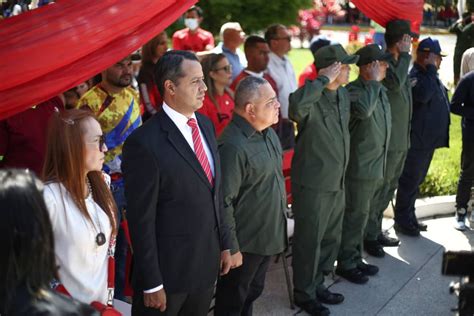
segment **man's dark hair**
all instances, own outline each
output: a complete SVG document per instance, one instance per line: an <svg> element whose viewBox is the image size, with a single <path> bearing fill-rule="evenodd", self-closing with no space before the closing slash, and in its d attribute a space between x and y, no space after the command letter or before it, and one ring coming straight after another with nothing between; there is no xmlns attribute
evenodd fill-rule
<svg viewBox="0 0 474 316"><path fill-rule="evenodd" d="M177 85L178 80L184 76L181 66L184 60L189 60L199 62L199 60L195 54L188 51L173 50L167 52L160 58L155 66L153 71L155 83L156 83L158 90L162 97L164 97L164 84L166 80L170 80Z"/></svg>
<svg viewBox="0 0 474 316"><path fill-rule="evenodd" d="M203 11L199 6L195 6L195 5L191 7L185 12L185 14L190 12L195 11L198 15L199 17L203 17Z"/></svg>
<svg viewBox="0 0 474 316"><path fill-rule="evenodd" d="M278 30L282 28L284 29L286 28L284 25L280 24L273 24L269 26L265 32L264 37L268 44L270 45L270 41L273 39L276 39L278 36Z"/></svg>
<svg viewBox="0 0 474 316"><path fill-rule="evenodd" d="M258 43L267 43L267 41L263 38L259 36L254 35L250 35L245 41L244 46L244 51L245 51L249 48L254 48L256 47Z"/></svg>
<svg viewBox="0 0 474 316"><path fill-rule="evenodd" d="M403 38L404 34L388 34L386 32L384 36L387 47L387 48L391 48L398 42Z"/></svg>
<svg viewBox="0 0 474 316"><path fill-rule="evenodd" d="M239 82L236 89L234 99L235 107L239 109L244 109L245 105L251 102L260 97L259 88L263 85L268 84L268 81L262 78L253 76L248 76Z"/></svg>
<svg viewBox="0 0 474 316"><path fill-rule="evenodd" d="M40 295L39 290L49 288L49 283L57 274L54 249L54 238L48 211L42 193L43 185L32 173L27 170L6 169L0 171L0 215L2 219L0 223L0 241L2 257L0 255L0 297L4 307L8 310L8 306L15 295L15 290L21 285L25 285L28 291L35 297Z"/></svg>

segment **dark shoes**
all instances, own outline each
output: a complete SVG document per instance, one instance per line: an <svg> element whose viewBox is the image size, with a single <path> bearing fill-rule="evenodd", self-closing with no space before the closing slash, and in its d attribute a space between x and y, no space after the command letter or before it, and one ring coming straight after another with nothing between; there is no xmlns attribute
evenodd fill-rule
<svg viewBox="0 0 474 316"><path fill-rule="evenodd" d="M399 239L390 237L382 233L378 236L377 240L381 246L386 247L396 247L400 244L400 240Z"/></svg>
<svg viewBox="0 0 474 316"><path fill-rule="evenodd" d="M363 284L367 283L369 279L366 274L365 274L358 268L354 268L349 270L344 270L336 269L335 273L340 276L353 283L359 284Z"/></svg>
<svg viewBox="0 0 474 316"><path fill-rule="evenodd" d="M301 302L295 301L295 305L304 310L304 311L310 315L315 316L325 316L330 315L330 313L329 309L322 305L322 304L315 300L311 300L309 301Z"/></svg>
<svg viewBox="0 0 474 316"><path fill-rule="evenodd" d="M369 255L380 258L385 256L385 253L381 244L376 240L365 240L364 243L364 249Z"/></svg>
<svg viewBox="0 0 474 316"><path fill-rule="evenodd" d="M342 294L330 292L327 288L325 290L321 292L317 292L317 298L320 302L331 305L341 304L344 300L344 296Z"/></svg>
<svg viewBox="0 0 474 316"><path fill-rule="evenodd" d="M416 221L415 224L416 228L417 226L419 230L422 231L427 231L427 224L424 224L426 223Z"/></svg>
<svg viewBox="0 0 474 316"><path fill-rule="evenodd" d="M404 225L398 224L400 223L395 223L394 226L395 231L402 234L409 236L416 237L420 235L420 227L419 229L417 224L416 227L414 224Z"/></svg>
<svg viewBox="0 0 474 316"><path fill-rule="evenodd" d="M357 267L364 275L368 276L372 276L377 274L379 270L380 269L376 266L362 262L360 263L359 263Z"/></svg>

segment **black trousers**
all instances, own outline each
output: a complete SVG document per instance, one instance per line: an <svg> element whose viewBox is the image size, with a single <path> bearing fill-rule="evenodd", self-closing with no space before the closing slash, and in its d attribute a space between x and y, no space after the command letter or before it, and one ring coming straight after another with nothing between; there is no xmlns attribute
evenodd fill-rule
<svg viewBox="0 0 474 316"><path fill-rule="evenodd" d="M261 294L264 288L265 276L270 262L271 256L264 256L253 254L243 253L243 265L237 268L233 269L219 280L217 284L216 294L214 315L219 316L248 316L252 315L252 309L253 303Z"/></svg>
<svg viewBox="0 0 474 316"><path fill-rule="evenodd" d="M471 188L474 181L474 141L463 140L462 144L461 165L461 170L458 185L456 197L456 209L463 208L467 209L468 205L471 195Z"/></svg>
<svg viewBox="0 0 474 316"><path fill-rule="evenodd" d="M210 305L214 292L214 287L195 293L185 293L167 294L167 309L162 313L159 309L144 307L143 294L141 291L135 291L133 298L132 311L132 316L206 316L208 313Z"/></svg>
<svg viewBox="0 0 474 316"><path fill-rule="evenodd" d="M410 148L407 155L403 171L400 178L397 192L395 210L394 209L396 223L406 226L412 224L416 221L415 210L415 204L418 194L420 185L424 180L426 176L434 153L434 149L423 150Z"/></svg>

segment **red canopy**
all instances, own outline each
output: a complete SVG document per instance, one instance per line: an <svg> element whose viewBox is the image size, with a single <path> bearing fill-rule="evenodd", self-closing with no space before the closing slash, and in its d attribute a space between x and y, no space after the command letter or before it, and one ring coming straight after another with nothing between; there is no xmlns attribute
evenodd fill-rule
<svg viewBox="0 0 474 316"><path fill-rule="evenodd" d="M198 0L59 0L55 3L5 20L0 21L0 119L13 115L50 98L88 79L134 51L175 21L183 12ZM406 19L412 21L412 30L418 32L422 17L423 0L351 0L367 16L383 26L391 19Z"/></svg>
<svg viewBox="0 0 474 316"><path fill-rule="evenodd" d="M423 8L424 0L351 0L356 7L368 17L384 27L388 21L395 19L399 19L410 20L412 31L419 34L419 31L423 15Z"/></svg>
<svg viewBox="0 0 474 316"><path fill-rule="evenodd" d="M13 115L54 96L90 78L137 49L176 20L188 8L194 4L196 0L80 0L58 0L57 3L0 21L0 119Z"/></svg>

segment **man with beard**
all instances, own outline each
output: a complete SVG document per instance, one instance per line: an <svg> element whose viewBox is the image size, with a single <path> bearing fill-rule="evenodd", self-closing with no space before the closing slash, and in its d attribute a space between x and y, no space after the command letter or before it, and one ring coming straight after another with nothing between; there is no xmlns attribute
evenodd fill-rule
<svg viewBox="0 0 474 316"><path fill-rule="evenodd" d="M101 72L102 81L82 96L78 103L78 108L89 108L96 116L104 132L105 140L108 150L105 157L104 170L112 179L111 187L118 210L119 224L122 213L126 208L126 203L124 195L124 190L121 166L122 156L122 147L127 137L134 130L141 125L140 106L140 99L138 93L130 87L132 80L132 65L131 56L127 57ZM115 297L119 299L124 299L123 293L123 289L125 281L125 259L127 244L122 230L120 229L117 239L117 243L115 255L116 263L116 274Z"/></svg>

